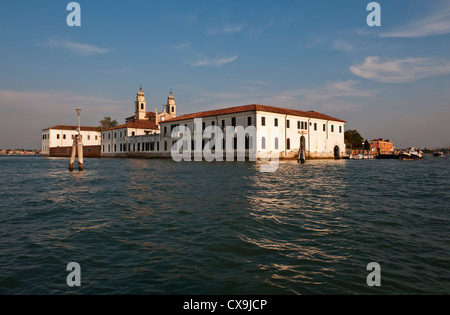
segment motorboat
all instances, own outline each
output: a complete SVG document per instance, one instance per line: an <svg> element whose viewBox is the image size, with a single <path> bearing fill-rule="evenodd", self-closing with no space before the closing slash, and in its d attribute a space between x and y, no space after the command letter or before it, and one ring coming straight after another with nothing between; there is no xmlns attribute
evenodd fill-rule
<svg viewBox="0 0 450 315"><path fill-rule="evenodd" d="M419 149L412 147L402 151L401 152L398 157L402 160L415 160L422 159L423 157L423 152Z"/></svg>
<svg viewBox="0 0 450 315"><path fill-rule="evenodd" d="M443 157L444 155L444 153L440 151L434 151L433 156L438 157Z"/></svg>

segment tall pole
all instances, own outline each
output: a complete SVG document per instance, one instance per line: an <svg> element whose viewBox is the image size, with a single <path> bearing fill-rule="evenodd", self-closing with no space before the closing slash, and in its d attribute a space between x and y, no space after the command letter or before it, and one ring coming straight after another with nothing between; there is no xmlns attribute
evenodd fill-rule
<svg viewBox="0 0 450 315"><path fill-rule="evenodd" d="M77 109L76 109L78 116L78 136L77 145L78 159L78 163L79 171L81 171L84 169L83 156L83 145L81 135L81 130L80 119L81 109L79 108Z"/></svg>

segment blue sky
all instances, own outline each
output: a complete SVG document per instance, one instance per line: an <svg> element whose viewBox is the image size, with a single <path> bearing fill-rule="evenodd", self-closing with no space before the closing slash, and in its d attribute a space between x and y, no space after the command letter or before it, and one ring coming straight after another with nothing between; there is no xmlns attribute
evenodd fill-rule
<svg viewBox="0 0 450 315"><path fill-rule="evenodd" d="M135 97L141 83L147 99L147 110L161 110L172 87L179 114L255 103L304 110L314 110L348 121L346 129L356 129L367 139L382 137L392 139L397 147L416 146L450 146L450 3L446 1L418 1L414 0L378 1L381 7L381 27L369 27L366 22L368 1L355 0L333 1L202 0L142 1L78 1L81 7L81 27L69 27L66 23L68 1L57 0L36 1L2 0L0 4L0 148L40 148L41 129L59 124L77 124L75 108L82 107L82 124L96 126L103 116L110 116L121 123L133 113Z"/></svg>

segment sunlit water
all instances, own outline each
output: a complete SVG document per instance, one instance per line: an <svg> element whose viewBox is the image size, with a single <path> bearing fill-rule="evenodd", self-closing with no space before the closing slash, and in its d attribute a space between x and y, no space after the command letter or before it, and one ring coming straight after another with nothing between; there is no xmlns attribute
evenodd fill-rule
<svg viewBox="0 0 450 315"><path fill-rule="evenodd" d="M0 157L0 294L61 294L70 293L93 294L450 294L450 158L427 157L420 161L376 160L309 161L303 165L292 162L282 162L276 173L260 173L260 164L240 162L191 162L177 163L170 160L122 159L86 159L84 172L68 172L68 160L36 157ZM81 288L71 288L66 285L66 265L77 261L81 267ZM370 262L378 262L381 267L381 287L368 287L366 280L370 272L365 269Z"/></svg>

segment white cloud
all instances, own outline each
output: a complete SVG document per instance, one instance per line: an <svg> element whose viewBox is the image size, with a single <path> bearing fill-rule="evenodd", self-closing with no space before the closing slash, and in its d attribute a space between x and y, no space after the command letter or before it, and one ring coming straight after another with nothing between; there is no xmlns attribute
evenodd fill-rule
<svg viewBox="0 0 450 315"><path fill-rule="evenodd" d="M367 99L373 97L376 91L372 90L364 90L359 87L359 82L355 80L349 80L345 81L328 82L322 86L310 88L300 88L274 92L268 85L255 86L253 83L243 84L237 90L235 89L231 92L216 92L198 87L192 88L192 90L198 90L196 100L192 105L217 108L243 105L256 103L258 104L296 109L301 110L313 110L320 111L324 113L340 113L349 110L357 109L361 107L362 99ZM201 107L197 110L204 110ZM213 105L210 100L214 100Z"/></svg>
<svg viewBox="0 0 450 315"><path fill-rule="evenodd" d="M382 61L380 57L374 56L368 56L363 63L357 64L350 67L350 71L356 75L363 78L385 83L401 83L413 81L419 79L441 75L450 74L450 61L444 61L436 60L429 58L415 58L393 59Z"/></svg>
<svg viewBox="0 0 450 315"><path fill-rule="evenodd" d="M450 33L450 7L442 8L432 15L399 28L389 32L383 33L379 36L384 37L393 37L412 38L432 36L441 35Z"/></svg>
<svg viewBox="0 0 450 315"><path fill-rule="evenodd" d="M354 46L348 42L343 40L336 40L331 48L331 49L336 50L347 52L354 50Z"/></svg>
<svg viewBox="0 0 450 315"><path fill-rule="evenodd" d="M228 33L230 33L239 32L243 30L245 26L245 24L242 24L238 25L225 25L223 28L223 32Z"/></svg>
<svg viewBox="0 0 450 315"><path fill-rule="evenodd" d="M182 50L189 47L190 45L191 47L191 43L186 41L187 42L184 42L180 44L172 46L173 49L178 50Z"/></svg>
<svg viewBox="0 0 450 315"><path fill-rule="evenodd" d="M233 57L216 58L212 58L206 57L193 61L191 61L185 62L189 65L196 67L208 66L211 67L219 67L228 63L230 63L234 61L239 57L237 56L231 56Z"/></svg>
<svg viewBox="0 0 450 315"><path fill-rule="evenodd" d="M227 24L221 27L212 27L206 30L205 34L209 36L213 35L222 34L233 33L237 33L241 31L245 28L246 24L244 23L240 24L234 25Z"/></svg>
<svg viewBox="0 0 450 315"><path fill-rule="evenodd" d="M53 47L62 48L70 51L78 55L85 56L95 55L108 53L111 50L104 48L98 47L94 45L74 42L70 40L66 39L60 39L53 37L46 39L48 40L42 44Z"/></svg>
<svg viewBox="0 0 450 315"><path fill-rule="evenodd" d="M270 96L263 99L264 102L278 106L300 106L304 107L303 110L318 109L325 112L340 112L347 110L358 108L360 104L355 102L356 99L369 98L374 95L374 91L370 90L363 90L358 88L359 82L354 80L327 82L324 86L306 89L304 88L285 91L274 96Z"/></svg>

